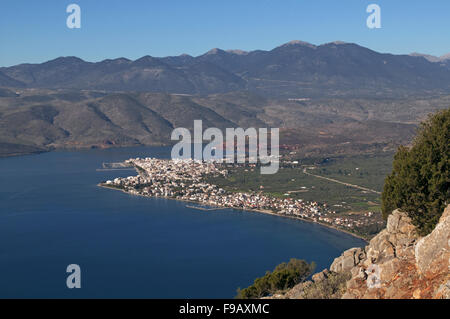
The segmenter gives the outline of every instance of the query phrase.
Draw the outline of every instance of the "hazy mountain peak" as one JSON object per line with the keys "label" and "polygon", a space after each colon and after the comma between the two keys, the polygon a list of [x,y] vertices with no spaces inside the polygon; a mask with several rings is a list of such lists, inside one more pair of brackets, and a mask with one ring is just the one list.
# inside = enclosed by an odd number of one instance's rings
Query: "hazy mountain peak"
{"label": "hazy mountain peak", "polygon": [[343,45],[350,44],[350,43],[342,41],[338,41],[340,40],[336,41],[335,41],[323,44],[323,46],[328,45]]}
{"label": "hazy mountain peak", "polygon": [[143,60],[141,61],[150,60],[154,60],[155,58],[149,55],[145,55],[147,56],[144,56],[134,61],[139,61]]}
{"label": "hazy mountain peak", "polygon": [[443,62],[450,59],[450,53],[443,55],[440,57],[435,56],[431,55],[414,52],[415,53],[411,53],[410,56],[422,57],[426,59],[430,62]]}
{"label": "hazy mountain peak", "polygon": [[440,61],[442,61],[449,60],[450,58],[450,53],[446,53],[448,54],[443,55],[440,57]]}
{"label": "hazy mountain peak", "polygon": [[121,58],[111,59],[106,59],[100,62],[103,63],[112,63],[121,64],[130,62],[132,61],[128,59],[123,57],[119,57]]}
{"label": "hazy mountain peak", "polygon": [[432,55],[425,54],[414,52],[410,54],[410,56],[421,57],[422,57],[429,61],[430,62],[439,62],[440,60],[440,58]]}
{"label": "hazy mountain peak", "polygon": [[304,41],[298,40],[292,40],[280,46],[280,47],[297,46],[304,46],[312,48],[315,48],[316,46],[310,43]]}
{"label": "hazy mountain peak", "polygon": [[165,62],[164,64],[160,59],[153,57],[149,55],[146,55],[132,62],[132,66],[146,67],[165,66]]}
{"label": "hazy mountain peak", "polygon": [[133,63],[137,64],[148,63],[152,63],[159,62],[158,58],[153,57],[149,55],[146,55],[134,61]]}
{"label": "hazy mountain peak", "polygon": [[209,55],[222,53],[226,51],[224,51],[218,48],[214,48],[210,50],[204,55]]}
{"label": "hazy mountain peak", "polygon": [[237,49],[232,49],[234,50],[226,50],[227,53],[230,53],[240,55],[244,55],[248,54],[248,51],[241,50]]}
{"label": "hazy mountain peak", "polygon": [[68,56],[64,57],[60,57],[44,62],[44,64],[54,64],[71,63],[84,63],[85,61],[80,58],[73,56]]}

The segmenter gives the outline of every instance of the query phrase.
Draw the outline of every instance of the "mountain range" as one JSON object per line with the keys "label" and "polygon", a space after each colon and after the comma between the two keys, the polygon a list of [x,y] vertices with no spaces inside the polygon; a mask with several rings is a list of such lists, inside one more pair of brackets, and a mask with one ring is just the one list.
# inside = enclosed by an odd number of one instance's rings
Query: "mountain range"
{"label": "mountain range", "polygon": [[194,57],[185,54],[171,57],[157,57],[145,56],[134,61],[123,58],[105,60],[100,62],[88,62],[76,57],[62,57],[40,64],[24,64],[0,68],[0,86],[25,88],[74,89],[116,91],[131,91],[201,95],[241,91],[249,91],[268,97],[292,97],[355,96],[402,96],[427,92],[450,93],[450,59],[442,58],[436,61],[426,55],[398,55],[379,53],[356,44],[336,41],[318,46],[300,41],[292,41],[268,51],[259,50],[249,51],[213,49],[202,55]]}
{"label": "mountain range", "polygon": [[93,63],[74,57],[63,57],[39,64],[24,64],[0,68],[0,157],[61,148],[77,148],[169,144],[171,131],[178,126],[191,129],[195,119],[203,119],[203,127],[279,127],[281,131],[281,144],[297,150],[299,156],[324,156],[336,154],[393,150],[399,144],[407,144],[413,136],[418,123],[430,113],[450,106],[450,58],[432,62],[424,56],[382,54],[352,43],[334,42],[318,46],[300,41],[292,41],[269,51],[212,50],[197,57],[186,55],[159,58],[148,56],[133,61],[121,58]]}
{"label": "mountain range", "polygon": [[412,56],[424,57],[426,59],[431,62],[438,63],[446,63],[450,62],[450,53],[443,55],[439,57],[427,54],[415,53],[409,54]]}

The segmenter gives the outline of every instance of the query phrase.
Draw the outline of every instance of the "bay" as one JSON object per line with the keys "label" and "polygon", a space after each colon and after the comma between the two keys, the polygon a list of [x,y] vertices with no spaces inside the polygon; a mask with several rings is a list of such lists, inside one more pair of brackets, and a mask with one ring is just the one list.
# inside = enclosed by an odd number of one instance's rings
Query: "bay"
{"label": "bay", "polygon": [[[75,151],[61,151],[0,159],[0,298],[233,298],[238,287],[247,287],[257,277],[274,268],[278,264],[291,258],[298,258],[317,262],[317,272],[327,267],[344,249],[365,245],[364,241],[347,234],[315,224],[263,214],[230,209],[203,211],[186,207],[186,203],[166,199],[135,196],[96,186],[100,181],[136,174],[131,170],[97,171],[104,162],[118,162],[129,158],[142,157],[169,158],[171,149],[165,147],[138,147],[101,150]],[[77,263],[81,268],[81,289],[68,289],[66,285],[66,266]]]}

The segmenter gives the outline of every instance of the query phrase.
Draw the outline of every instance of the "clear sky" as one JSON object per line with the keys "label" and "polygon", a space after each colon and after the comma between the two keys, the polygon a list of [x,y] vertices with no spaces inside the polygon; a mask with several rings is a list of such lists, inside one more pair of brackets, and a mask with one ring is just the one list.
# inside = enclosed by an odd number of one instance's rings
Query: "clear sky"
{"label": "clear sky", "polygon": [[[42,62],[61,56],[77,56],[88,61],[97,61],[109,58],[125,57],[135,59],[145,55],[159,56],[178,55],[184,53],[197,56],[213,48],[250,50],[259,49],[269,50],[293,39],[319,44],[338,40],[357,43],[380,52],[407,54],[415,51],[439,56],[450,52],[450,0],[371,0],[152,0],[0,0],[0,66],[6,66],[27,62],[31,63]],[[369,29],[366,25],[366,8],[373,2],[381,7],[382,29]],[[81,29],[69,29],[66,25],[66,6],[76,2],[81,8]]]}

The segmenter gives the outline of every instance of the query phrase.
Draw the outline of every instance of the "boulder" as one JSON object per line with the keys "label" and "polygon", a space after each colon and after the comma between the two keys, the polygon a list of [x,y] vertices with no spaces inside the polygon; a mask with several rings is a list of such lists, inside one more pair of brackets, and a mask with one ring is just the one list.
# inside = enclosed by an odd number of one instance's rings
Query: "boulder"
{"label": "boulder", "polygon": [[396,274],[398,274],[401,269],[401,263],[399,259],[397,258],[393,258],[388,261],[383,263],[379,265],[380,278],[381,282],[387,282],[393,279]]}
{"label": "boulder", "polygon": [[371,240],[366,250],[367,255],[367,259],[364,265],[369,266],[374,263],[378,263],[383,260],[389,259],[395,257],[395,251],[394,246],[389,240],[390,235],[386,229],[383,230]]}
{"label": "boulder", "polygon": [[416,230],[416,228],[407,214],[396,209],[388,218],[387,223],[387,227],[372,239],[366,249],[367,255],[367,259],[364,263],[367,267],[374,263],[378,263],[398,257],[408,257],[412,254],[411,247],[413,247],[418,237]]}
{"label": "boulder", "polygon": [[317,283],[324,280],[328,278],[329,271],[327,270],[329,269],[324,269],[324,270],[320,272],[315,274],[312,276],[312,280],[316,283]]}
{"label": "boulder", "polygon": [[409,237],[415,237],[416,229],[407,213],[403,212],[399,210],[394,210],[388,217],[386,229],[388,233],[403,234]]}
{"label": "boulder", "polygon": [[350,272],[351,272],[352,278],[357,278],[363,280],[367,278],[367,275],[363,267],[359,266],[355,266],[357,267],[352,268]]}
{"label": "boulder", "polygon": [[338,273],[350,271],[353,267],[357,266],[365,257],[365,251],[361,248],[351,248],[343,253],[340,257],[335,258],[330,268],[331,271]]}
{"label": "boulder", "polygon": [[415,259],[420,273],[424,274],[428,272],[434,273],[439,270],[435,268],[449,269],[450,249],[450,204],[445,210],[434,230],[428,235],[418,241],[415,247]]}

